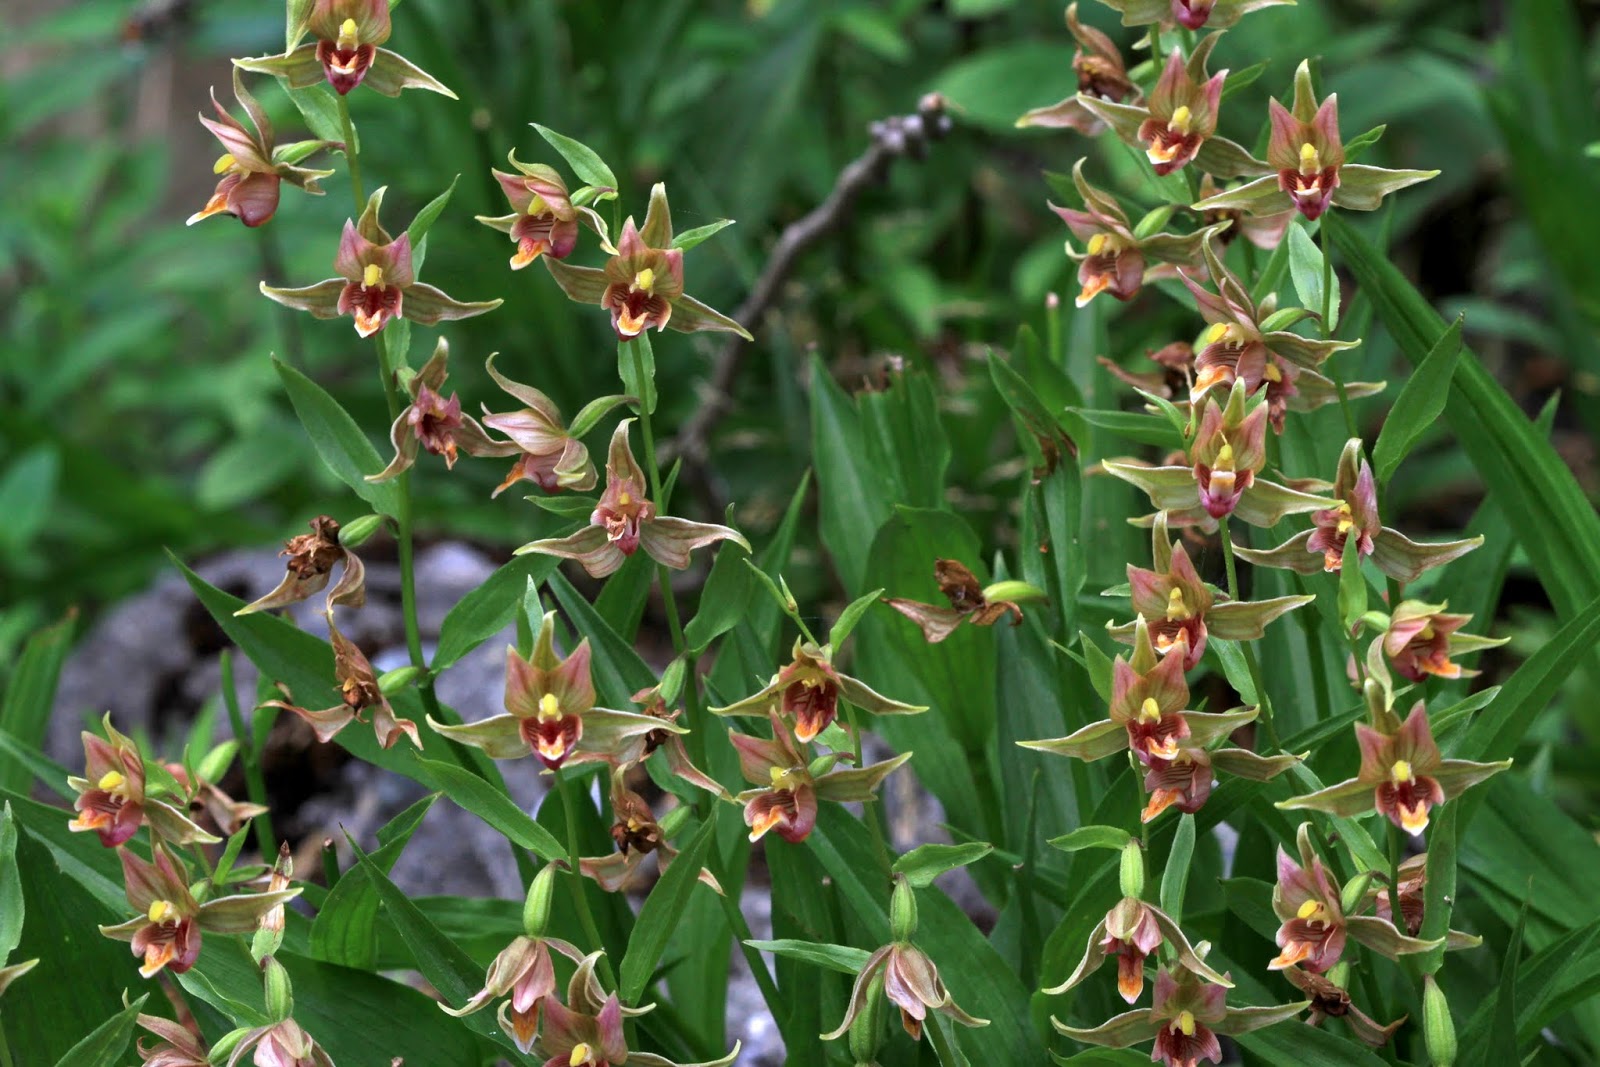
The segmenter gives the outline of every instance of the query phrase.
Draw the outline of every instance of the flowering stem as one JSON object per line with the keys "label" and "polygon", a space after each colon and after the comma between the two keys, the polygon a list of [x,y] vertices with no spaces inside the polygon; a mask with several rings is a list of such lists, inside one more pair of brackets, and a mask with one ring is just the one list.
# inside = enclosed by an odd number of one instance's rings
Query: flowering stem
{"label": "flowering stem", "polygon": [[220,662],[222,692],[234,738],[239,746],[240,759],[246,782],[247,794],[251,802],[268,809],[252,819],[254,836],[263,857],[270,860],[278,852],[271,822],[270,807],[264,777],[254,743],[254,735],[247,730],[238,701],[230,650],[223,650]]}
{"label": "flowering stem", "polygon": [[364,210],[366,202],[360,168],[359,154],[354,127],[345,95],[335,93],[345,144],[345,151],[356,209],[358,215]]}
{"label": "flowering stem", "polygon": [[[705,764],[706,750],[705,723],[699,703],[698,680],[692,663],[685,661],[690,677],[684,689],[684,699],[691,729],[687,739],[692,762],[703,768]],[[650,484],[651,498],[659,510],[664,510],[667,504],[662,495],[662,486],[649,407],[642,395],[637,408],[644,448],[644,467]],[[675,654],[687,657],[688,651],[671,581],[671,571],[665,564],[657,563],[657,572],[664,608]],[[625,347],[631,362],[640,393],[645,393],[646,372],[639,340],[619,344],[619,359]],[[705,814],[704,804],[710,799],[702,793],[701,814]]]}
{"label": "flowering stem", "polygon": [[959,1057],[944,1030],[942,1020],[931,1014],[926,1023],[925,1030],[942,1067],[966,1067],[967,1062],[964,1057]]}
{"label": "flowering stem", "polygon": [[[1330,325],[1334,279],[1331,255],[1331,245],[1326,225],[1318,227],[1323,263],[1323,277],[1321,319],[1324,336],[1332,340],[1335,332]],[[1346,425],[1347,435],[1352,438],[1360,437],[1349,401],[1342,374],[1330,362],[1327,366],[1329,376],[1334,382],[1342,414]]]}
{"label": "flowering stem", "polygon": [[[725,893],[716,893],[717,898],[732,929],[742,952],[766,1003],[776,1019],[781,1005],[786,1007],[759,951],[749,946],[753,935],[737,900]],[[717,875],[719,883],[725,882],[720,873],[712,872]],[[710,854],[715,858],[717,854],[714,844]]]}
{"label": "flowering stem", "polygon": [[[590,906],[581,872],[576,800],[569,781],[575,772],[569,768],[556,772],[557,785],[566,821],[568,849],[572,880],[571,884],[574,900],[585,935],[590,945],[596,949],[605,948]],[[598,965],[602,976],[608,985],[616,985],[608,956],[601,955]]]}
{"label": "flowering stem", "polygon": [[[1269,745],[1276,751],[1280,746],[1274,722],[1272,708],[1252,646],[1247,640],[1238,642],[1255,689],[1259,708],[1259,719]],[[1239,584],[1228,516],[1223,516],[1219,521],[1229,595],[1236,602],[1240,600]]]}
{"label": "flowering stem", "polygon": [[[872,805],[865,805],[862,815],[871,835],[881,868],[886,873],[890,870],[893,860],[880,823],[880,812],[874,810]],[[841,699],[839,703],[844,710],[852,738],[854,766],[859,769],[864,766],[862,735],[854,705],[849,701]]]}

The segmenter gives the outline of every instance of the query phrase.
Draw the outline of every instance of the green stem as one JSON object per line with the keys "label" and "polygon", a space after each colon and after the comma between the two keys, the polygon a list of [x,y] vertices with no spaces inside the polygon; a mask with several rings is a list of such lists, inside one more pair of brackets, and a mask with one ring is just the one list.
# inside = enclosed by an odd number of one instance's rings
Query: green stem
{"label": "green stem", "polygon": [[[584,877],[581,873],[576,800],[569,781],[574,772],[568,768],[556,772],[557,785],[566,821],[567,841],[573,898],[585,936],[592,947],[598,949],[605,947],[587,897]],[[607,985],[616,986],[608,956],[602,955],[598,966]]]}
{"label": "green stem", "polygon": [[[221,657],[221,683],[223,696],[234,738],[239,746],[240,759],[246,782],[247,795],[252,803],[269,808],[268,794],[258,754],[253,743],[253,735],[246,728],[238,701],[232,664],[231,650],[224,650]],[[269,809],[253,819],[253,833],[264,860],[270,863],[277,852]]]}
{"label": "green stem", "polygon": [[14,1067],[14,1063],[7,1038],[3,1027],[0,1027],[0,1067]]}
{"label": "green stem", "polygon": [[[1332,249],[1326,226],[1318,228],[1323,261],[1322,326],[1325,338],[1332,339],[1335,333],[1330,324],[1334,278],[1331,255]],[[1348,437],[1353,438],[1360,436],[1347,393],[1342,374],[1330,361],[1325,368],[1335,386]]]}
{"label": "green stem", "polygon": [[925,1030],[942,1067],[965,1067],[966,1063],[965,1058],[959,1057],[945,1033],[943,1019],[931,1015],[926,1022]]}
{"label": "green stem", "polygon": [[[867,824],[883,872],[887,874],[892,868],[893,858],[880,823],[881,807],[867,804],[863,813],[863,821]],[[855,706],[848,701],[840,699],[839,704],[843,707],[852,738],[854,766],[859,769],[864,765],[863,760],[862,733],[858,722]]]}
{"label": "green stem", "polygon": [[1404,921],[1400,906],[1399,896],[1400,830],[1390,822],[1385,821],[1388,834],[1387,846],[1389,870],[1389,878],[1388,895],[1394,922],[1403,927]]}
{"label": "green stem", "polygon": [[[699,704],[699,681],[693,663],[686,661],[689,653],[671,580],[671,570],[665,564],[657,563],[657,576],[675,654],[686,658],[685,666],[690,676],[684,688],[684,700],[690,728],[687,740],[691,761],[703,770],[706,763],[706,740],[704,716]],[[650,485],[651,497],[658,509],[664,509],[668,503],[663,498],[661,477],[657,459],[651,414],[645,399],[641,397],[637,409],[644,449],[644,468]],[[644,385],[646,373],[639,341],[625,343],[641,393],[646,392]],[[703,816],[710,801],[709,795],[703,793],[697,808]]]}
{"label": "green stem", "polygon": [[[1273,711],[1252,646],[1247,640],[1239,643],[1251,679],[1256,691],[1259,710],[1258,718],[1268,743],[1274,751],[1281,747],[1275,725]],[[1236,602],[1240,600],[1240,591],[1228,515],[1220,519],[1220,535],[1223,549],[1229,596]]]}
{"label": "green stem", "polygon": [[346,96],[342,94],[335,94],[345,143],[345,151],[357,215],[364,211],[366,202],[361,175],[359,155],[354,125],[352,121]]}

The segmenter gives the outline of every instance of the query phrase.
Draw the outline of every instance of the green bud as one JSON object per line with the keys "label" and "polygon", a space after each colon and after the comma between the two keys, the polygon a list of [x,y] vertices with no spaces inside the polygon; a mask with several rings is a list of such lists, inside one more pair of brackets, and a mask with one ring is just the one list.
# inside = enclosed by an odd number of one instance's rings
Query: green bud
{"label": "green bud", "polygon": [[681,657],[673,660],[662,675],[659,686],[660,697],[669,706],[676,702],[683,689],[686,673],[686,663]]}
{"label": "green bud", "polygon": [[1167,204],[1153,209],[1140,219],[1133,232],[1135,238],[1141,240],[1154,235],[1169,221],[1175,211],[1175,205]]}
{"label": "green bud", "polygon": [[383,523],[383,516],[376,514],[367,514],[353,520],[341,527],[338,536],[341,545],[348,549],[358,547],[372,536]]}
{"label": "green bud", "polygon": [[1447,999],[1431,974],[1424,977],[1423,1010],[1424,1033],[1427,1052],[1434,1067],[1453,1067],[1458,1053],[1457,1037]]}
{"label": "green bud", "polygon": [[1385,632],[1390,628],[1391,620],[1389,615],[1381,611],[1371,610],[1363,614],[1361,618],[1362,623],[1377,632]]}
{"label": "green bud", "polygon": [[914,892],[904,876],[896,875],[890,909],[891,936],[894,941],[900,943],[909,942],[916,932],[918,921],[917,907]]}
{"label": "green bud", "polygon": [[287,972],[274,957],[268,956],[263,960],[265,1006],[269,1017],[275,1022],[289,1018],[293,1011],[292,986]]}
{"label": "green bud", "polygon": [[1326,973],[1325,977],[1336,985],[1343,989],[1348,989],[1349,981],[1350,963],[1348,959],[1342,959]]}
{"label": "green bud", "polygon": [[1362,902],[1373,879],[1375,872],[1368,870],[1359,874],[1346,883],[1341,891],[1340,902],[1343,911],[1346,915],[1359,913]]}
{"label": "green bud", "polygon": [[424,674],[422,669],[413,665],[409,665],[388,671],[378,678],[378,685],[381,692],[385,697],[391,697],[402,691],[416,679]]}
{"label": "green bud", "polygon": [[797,615],[798,611],[798,605],[796,600],[789,588],[786,581],[780,573],[778,580],[782,595],[785,609],[790,615]]}
{"label": "green bud", "polygon": [[1131,840],[1122,848],[1120,860],[1120,886],[1122,894],[1126,897],[1141,899],[1145,886],[1145,865],[1142,846],[1138,840]]}
{"label": "green bud", "polygon": [[1046,595],[1043,591],[1026,582],[1015,580],[1003,580],[989,585],[982,590],[982,594],[988,603],[1019,602],[1045,599]]}
{"label": "green bud", "polygon": [[538,939],[544,936],[549,923],[554,877],[560,865],[548,862],[535,876],[528,891],[523,911],[523,930],[526,937]]}
{"label": "green bud", "polygon": [[231,1031],[220,1038],[211,1046],[210,1055],[213,1063],[225,1063],[232,1052],[240,1042],[244,1038],[252,1032],[252,1028],[246,1027],[240,1027]]}
{"label": "green bud", "polygon": [[693,815],[693,807],[681,804],[665,814],[658,822],[663,838],[670,839],[675,837],[684,827]]}
{"label": "green bud", "polygon": [[858,1064],[872,1063],[881,1043],[883,1010],[886,999],[884,995],[884,977],[881,969],[873,978],[868,988],[865,1004],[852,1023],[848,1035],[849,1051]]}

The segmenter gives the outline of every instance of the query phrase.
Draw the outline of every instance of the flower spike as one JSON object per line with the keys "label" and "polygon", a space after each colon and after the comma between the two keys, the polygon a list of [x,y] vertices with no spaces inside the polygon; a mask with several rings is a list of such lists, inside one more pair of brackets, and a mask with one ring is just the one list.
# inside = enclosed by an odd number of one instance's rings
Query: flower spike
{"label": "flower spike", "polygon": [[232,117],[211,92],[211,101],[217,116],[215,120],[199,115],[199,120],[222,144],[225,150],[213,169],[221,178],[204,207],[186,220],[189,225],[222,212],[238,218],[247,227],[259,227],[271,219],[279,203],[280,184],[286,181],[313,195],[323,195],[317,181],[335,173],[331,170],[315,170],[295,165],[319,149],[336,146],[332,141],[304,141],[277,147],[265,111],[243,85],[238,68],[233,69],[233,92],[254,127],[254,133]]}
{"label": "flower spike", "polygon": [[342,96],[363,83],[384,96],[397,97],[404,88],[426,89],[456,100],[455,93],[400,55],[381,47],[392,33],[389,0],[315,0],[305,24],[297,29],[308,32],[315,40],[277,55],[233,60],[237,68],[284,78],[291,89],[307,88],[325,81]]}

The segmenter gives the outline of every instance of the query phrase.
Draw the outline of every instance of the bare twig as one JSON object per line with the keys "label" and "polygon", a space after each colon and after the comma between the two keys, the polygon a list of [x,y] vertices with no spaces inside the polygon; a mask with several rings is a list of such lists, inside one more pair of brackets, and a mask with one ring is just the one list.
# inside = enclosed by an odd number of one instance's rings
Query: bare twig
{"label": "bare twig", "polygon": [[[871,140],[866,150],[841,171],[829,195],[820,205],[785,228],[771,251],[765,267],[744,303],[737,310],[734,317],[754,332],[777,300],[779,291],[803,253],[849,219],[859,194],[869,185],[881,180],[891,161],[902,156],[923,159],[929,141],[942,137],[951,128],[943,98],[931,93],[922,98],[915,113],[874,122],[869,128]],[[708,438],[715,424],[733,405],[732,389],[750,342],[730,333],[721,350],[704,391],[704,401],[671,441],[662,443],[663,460],[681,456],[691,476],[702,474],[708,455]]]}

